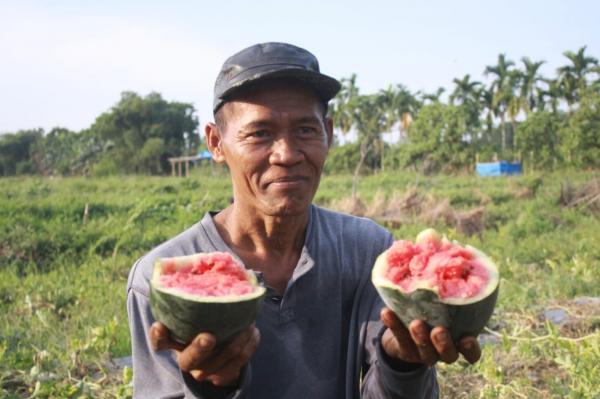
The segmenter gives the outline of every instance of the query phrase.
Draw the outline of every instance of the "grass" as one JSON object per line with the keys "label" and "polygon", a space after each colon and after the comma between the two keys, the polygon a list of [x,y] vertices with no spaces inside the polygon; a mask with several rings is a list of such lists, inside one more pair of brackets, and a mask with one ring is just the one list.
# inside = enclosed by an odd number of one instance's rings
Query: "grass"
{"label": "grass", "polygon": [[[130,397],[131,369],[116,374],[109,366],[109,359],[129,355],[129,335],[125,305],[125,287],[129,268],[141,254],[196,222],[207,210],[222,209],[230,202],[231,192],[226,174],[208,177],[195,174],[189,179],[132,176],[97,179],[75,178],[13,178],[0,180],[0,398],[43,397]],[[566,171],[554,174],[484,179],[471,176],[421,176],[409,173],[391,173],[362,177],[358,194],[367,207],[379,194],[391,198],[413,187],[432,201],[447,199],[455,210],[469,210],[482,205],[485,209],[485,224],[481,234],[469,237],[440,220],[435,226],[454,238],[482,247],[499,265],[502,277],[499,303],[490,327],[499,343],[485,346],[483,359],[473,367],[462,362],[438,367],[443,397],[472,398],[554,397],[600,398],[597,383],[600,379],[600,341],[598,307],[583,308],[574,302],[575,297],[600,296],[600,216],[585,208],[568,208],[558,204],[562,185],[580,186],[598,175],[593,172]],[[314,202],[328,207],[351,192],[351,176],[325,176]],[[416,214],[391,227],[395,237],[411,238],[428,224]],[[539,318],[544,309],[557,305],[577,315],[574,322],[556,326]]]}

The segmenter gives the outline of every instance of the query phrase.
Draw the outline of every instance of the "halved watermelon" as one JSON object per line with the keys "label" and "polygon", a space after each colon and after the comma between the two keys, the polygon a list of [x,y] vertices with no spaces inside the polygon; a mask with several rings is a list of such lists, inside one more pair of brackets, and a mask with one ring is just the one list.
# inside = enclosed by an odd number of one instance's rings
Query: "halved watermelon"
{"label": "halved watermelon", "polygon": [[186,256],[160,259],[156,261],[150,286],[150,301],[152,313],[155,319],[161,322],[170,330],[172,338],[185,344],[193,339],[199,332],[209,332],[215,335],[218,342],[225,342],[252,324],[256,317],[266,290],[258,281],[253,271],[247,270],[228,253],[215,252],[197,254]]}
{"label": "halved watermelon", "polygon": [[484,328],[492,314],[497,299],[499,283],[499,274],[496,265],[482,252],[471,246],[461,246],[457,241],[451,242],[446,237],[442,237],[433,229],[427,229],[420,233],[414,243],[404,240],[397,241],[378,257],[372,271],[372,281],[386,305],[394,311],[407,327],[415,319],[425,320],[430,326],[444,326],[450,330],[452,337],[456,340],[465,335],[476,335]]}

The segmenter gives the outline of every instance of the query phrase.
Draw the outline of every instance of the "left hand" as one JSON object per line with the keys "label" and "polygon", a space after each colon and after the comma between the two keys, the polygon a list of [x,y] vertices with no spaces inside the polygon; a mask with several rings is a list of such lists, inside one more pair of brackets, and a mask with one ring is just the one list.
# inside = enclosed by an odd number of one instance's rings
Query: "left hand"
{"label": "left hand", "polygon": [[446,363],[454,363],[458,358],[460,352],[470,364],[477,362],[481,356],[481,351],[477,339],[472,336],[464,336],[455,344],[446,328],[439,326],[432,329],[422,320],[413,320],[408,329],[389,308],[383,308],[381,312],[381,319],[387,328],[382,337],[382,348],[390,358],[399,360],[409,363],[421,363],[431,367],[440,360]]}

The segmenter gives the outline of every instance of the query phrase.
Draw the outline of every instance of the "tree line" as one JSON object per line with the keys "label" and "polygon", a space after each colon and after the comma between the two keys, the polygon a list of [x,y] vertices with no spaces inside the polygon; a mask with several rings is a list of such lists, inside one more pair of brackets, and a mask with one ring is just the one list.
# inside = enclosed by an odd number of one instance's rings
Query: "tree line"
{"label": "tree line", "polygon": [[166,101],[159,93],[151,93],[144,97],[132,92],[123,92],[120,101],[108,111],[101,114],[89,128],[76,132],[60,127],[53,128],[48,133],[39,128],[0,135],[0,176],[24,174],[57,175],[94,175],[98,176],[120,174],[163,174],[169,170],[168,157],[191,154],[197,151],[200,141],[198,133],[198,121],[193,104]]}
{"label": "tree line", "polygon": [[[454,79],[450,90],[441,87],[433,93],[412,92],[402,84],[392,85],[373,94],[362,94],[356,82],[356,75],[342,79],[342,89],[333,101],[330,111],[338,136],[352,134],[355,139],[348,144],[335,146],[331,152],[326,167],[329,172],[350,172],[357,176],[361,171],[411,168],[425,173],[440,172],[454,172],[472,168],[476,160],[489,161],[498,159],[517,160],[538,168],[557,168],[561,167],[596,168],[600,166],[600,69],[597,58],[587,55],[585,46],[576,51],[564,51],[565,65],[559,67],[553,77],[542,76],[539,71],[544,62],[522,57],[518,63],[502,54],[482,72],[488,83],[472,79],[470,75]],[[124,92],[117,104],[97,118],[90,128],[77,132],[57,127],[47,132],[39,128],[0,135],[0,175],[30,174],[53,175],[101,175],[135,173],[164,174],[169,172],[168,157],[198,153],[202,145],[195,110],[191,104],[165,101],[157,92],[144,97],[132,92]],[[398,141],[384,140],[385,133],[397,132]]]}
{"label": "tree line", "polygon": [[[473,80],[469,74],[453,80],[453,86],[444,100],[445,88],[441,87],[433,93],[411,92],[403,85],[390,86],[374,94],[361,94],[356,84],[356,75],[342,80],[342,90],[334,101],[331,114],[341,134],[354,133],[357,141],[332,150],[328,166],[333,170],[343,170],[357,174],[363,168],[374,170],[412,168],[426,173],[439,171],[450,172],[473,168],[475,161],[518,160],[540,168],[572,167],[583,168],[597,168],[600,164],[600,69],[597,59],[586,54],[586,46],[575,52],[565,51],[566,64],[559,67],[553,77],[542,76],[539,71],[544,62],[524,57],[518,63],[500,53],[495,64],[487,66],[483,72],[489,83]],[[384,133],[397,131],[398,141],[393,143],[384,140]]]}

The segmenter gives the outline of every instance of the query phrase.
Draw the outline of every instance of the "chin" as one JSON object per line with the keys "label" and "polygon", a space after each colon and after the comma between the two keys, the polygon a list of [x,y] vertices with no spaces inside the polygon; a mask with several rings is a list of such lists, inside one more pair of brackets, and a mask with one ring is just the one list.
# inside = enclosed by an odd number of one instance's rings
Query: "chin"
{"label": "chin", "polygon": [[289,201],[291,202],[272,204],[274,203],[268,204],[265,208],[265,213],[271,216],[282,217],[298,216],[303,214],[307,212],[310,206],[311,202],[309,201],[304,201],[300,202],[294,201]]}

